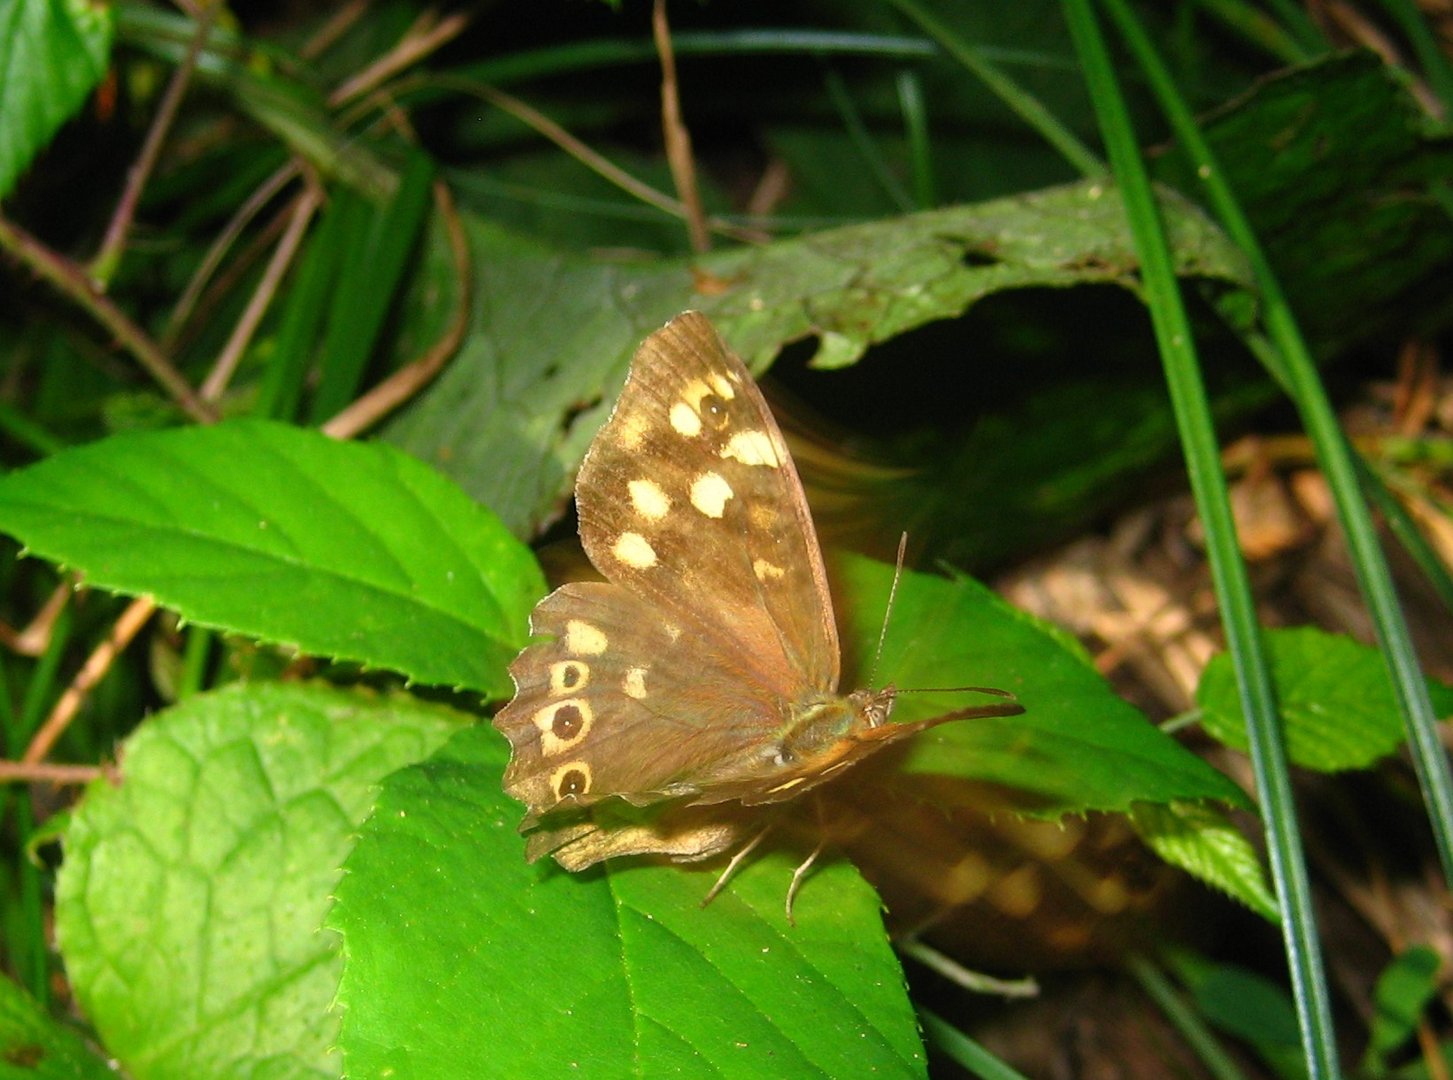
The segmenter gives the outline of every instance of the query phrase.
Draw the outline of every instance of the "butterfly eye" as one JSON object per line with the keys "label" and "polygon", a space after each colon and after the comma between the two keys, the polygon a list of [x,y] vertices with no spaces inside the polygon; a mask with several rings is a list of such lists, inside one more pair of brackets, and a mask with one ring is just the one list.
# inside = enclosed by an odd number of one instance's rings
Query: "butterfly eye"
{"label": "butterfly eye", "polygon": [[728,421],[728,415],[725,402],[715,394],[707,394],[700,400],[699,411],[702,419],[713,428],[720,430],[726,426]]}

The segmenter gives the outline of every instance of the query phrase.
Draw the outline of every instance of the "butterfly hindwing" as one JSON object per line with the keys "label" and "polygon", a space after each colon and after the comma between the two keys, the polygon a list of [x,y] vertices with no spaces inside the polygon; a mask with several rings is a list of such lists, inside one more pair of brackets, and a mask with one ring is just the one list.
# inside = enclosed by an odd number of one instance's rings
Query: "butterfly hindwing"
{"label": "butterfly hindwing", "polygon": [[517,695],[495,718],[496,727],[511,741],[513,753],[505,779],[506,791],[531,808],[525,826],[558,807],[580,807],[615,794],[638,805],[665,799],[695,796],[721,779],[759,773],[772,730],[781,724],[776,696],[754,688],[732,654],[717,651],[691,627],[664,620],[643,601],[615,585],[587,582],[564,585],[535,607],[531,620],[532,631],[548,638],[524,651],[511,666]]}

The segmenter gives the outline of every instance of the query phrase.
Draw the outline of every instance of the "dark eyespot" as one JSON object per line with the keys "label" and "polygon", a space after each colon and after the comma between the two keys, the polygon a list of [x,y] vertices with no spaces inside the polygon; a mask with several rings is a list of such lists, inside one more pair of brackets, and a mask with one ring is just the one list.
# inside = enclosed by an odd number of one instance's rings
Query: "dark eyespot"
{"label": "dark eyespot", "polygon": [[581,769],[572,769],[564,774],[560,779],[557,789],[557,795],[562,799],[568,796],[585,794],[589,785],[587,774]]}
{"label": "dark eyespot", "polygon": [[708,394],[702,397],[699,406],[699,412],[704,421],[714,428],[719,430],[725,427],[728,421],[728,412],[725,402],[715,394]]}
{"label": "dark eyespot", "polygon": [[576,705],[562,705],[555,711],[551,725],[552,733],[561,740],[570,740],[580,731],[583,721],[582,713]]}

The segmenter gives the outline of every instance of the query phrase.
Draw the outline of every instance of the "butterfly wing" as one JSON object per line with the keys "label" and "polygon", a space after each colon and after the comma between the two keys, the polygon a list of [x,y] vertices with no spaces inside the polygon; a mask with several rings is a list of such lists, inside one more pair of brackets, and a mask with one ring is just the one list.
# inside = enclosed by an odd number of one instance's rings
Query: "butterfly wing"
{"label": "butterfly wing", "polygon": [[704,315],[688,311],[648,338],[637,352],[616,409],[586,455],[576,487],[581,540],[589,559],[607,579],[641,598],[665,618],[699,625],[701,636],[748,663],[750,684],[789,697],[807,690],[835,691],[839,674],[839,648],[826,576],[814,528],[797,473],[769,408],[742,362],[725,345]]}
{"label": "butterfly wing", "polygon": [[587,453],[575,490],[585,552],[609,582],[567,585],[541,602],[532,617],[532,630],[551,639],[526,648],[511,667],[517,695],[494,719],[514,747],[505,789],[529,807],[524,829],[552,810],[583,806],[613,795],[639,805],[676,796],[712,800],[712,789],[771,775],[779,732],[793,702],[815,692],[832,693],[838,680],[839,651],[822,560],[802,489],[779,429],[752,378],[702,315],[687,312],[650,337],[637,353],[617,406]]}

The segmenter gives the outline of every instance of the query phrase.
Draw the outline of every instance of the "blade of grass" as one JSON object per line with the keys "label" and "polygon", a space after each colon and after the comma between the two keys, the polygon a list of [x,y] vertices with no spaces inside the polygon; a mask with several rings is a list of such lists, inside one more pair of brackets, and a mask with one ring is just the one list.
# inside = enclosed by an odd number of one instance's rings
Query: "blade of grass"
{"label": "blade of grass", "polygon": [[1279,905],[1285,946],[1309,1076],[1317,1078],[1339,1075],[1326,983],[1293,801],[1280,722],[1264,657],[1247,574],[1239,549],[1210,412],[1189,326],[1152,190],[1105,43],[1089,0],[1065,0],[1065,10],[1132,230],[1194,497],[1205,532],[1211,573],[1247,725],[1258,798],[1264,818],[1271,868]]}
{"label": "blade of grass", "polygon": [[1217,1041],[1215,1036],[1196,1011],[1188,1006],[1159,968],[1142,956],[1132,956],[1128,962],[1130,972],[1143,991],[1155,1004],[1166,1018],[1179,1032],[1215,1080],[1245,1080],[1245,1076]]}
{"label": "blade of grass", "polygon": [[1288,32],[1263,10],[1242,0],[1195,0],[1197,6],[1208,15],[1239,34],[1247,41],[1261,48],[1272,56],[1287,64],[1304,63],[1323,50],[1320,46],[1315,51],[1308,49],[1304,43]]}
{"label": "blade of grass", "polygon": [[[35,825],[28,793],[18,789],[13,793],[9,790],[0,791],[0,824],[13,803],[15,819],[14,835],[21,840],[15,865],[16,887],[19,897],[18,911],[8,926],[5,940],[16,975],[37,1000],[48,1005],[51,999],[41,868],[26,856],[26,848]],[[58,676],[70,639],[73,613],[69,604],[61,610],[52,627],[48,646],[34,665],[28,665],[28,677],[18,713],[13,707],[6,664],[0,663],[0,751],[6,759],[17,760],[43,717],[46,705],[58,692]]]}
{"label": "blade of grass", "polygon": [[1012,110],[1052,146],[1083,176],[1103,175],[1104,165],[1098,157],[1032,95],[988,60],[985,53],[965,41],[915,0],[889,0],[890,4],[915,23],[957,61],[982,82]]}
{"label": "blade of grass", "polygon": [[1453,773],[1439,735],[1437,721],[1368,508],[1364,502],[1352,451],[1340,427],[1293,313],[1257,237],[1171,77],[1123,0],[1104,0],[1108,10],[1143,71],[1179,142],[1190,156],[1209,202],[1229,235],[1245,253],[1258,283],[1264,310],[1263,323],[1280,359],[1277,367],[1298,410],[1332,494],[1358,582],[1372,617],[1376,637],[1388,667],[1407,733],[1411,755],[1427,807],[1435,843],[1446,881],[1453,885]]}
{"label": "blade of grass", "polygon": [[357,256],[342,268],[335,290],[319,367],[320,381],[310,409],[310,423],[318,424],[340,411],[356,394],[393,302],[409,253],[415,245],[428,210],[434,166],[425,154],[412,152],[400,174],[396,192],[382,211],[359,195]]}
{"label": "blade of grass", "polygon": [[1443,106],[1445,117],[1453,106],[1453,68],[1428,24],[1426,18],[1417,5],[1409,0],[1381,0],[1381,5],[1410,44],[1429,86]]}
{"label": "blade of grass", "polygon": [[919,1007],[918,1014],[924,1035],[931,1046],[975,1075],[986,1080],[1027,1080],[1024,1076],[935,1013]]}
{"label": "blade of grass", "polygon": [[898,211],[902,213],[911,212],[915,207],[912,199],[893,173],[872,138],[841,76],[829,67],[824,67],[824,84],[829,97],[840,117],[845,131],[870,173]]}
{"label": "blade of grass", "polygon": [[900,105],[904,120],[905,134],[909,152],[914,198],[916,209],[925,210],[937,205],[937,199],[927,113],[921,79],[916,71],[906,69],[899,72],[896,83]]}

